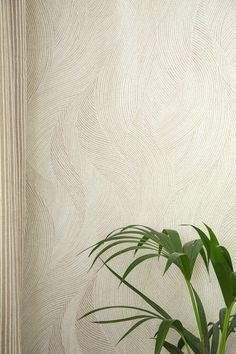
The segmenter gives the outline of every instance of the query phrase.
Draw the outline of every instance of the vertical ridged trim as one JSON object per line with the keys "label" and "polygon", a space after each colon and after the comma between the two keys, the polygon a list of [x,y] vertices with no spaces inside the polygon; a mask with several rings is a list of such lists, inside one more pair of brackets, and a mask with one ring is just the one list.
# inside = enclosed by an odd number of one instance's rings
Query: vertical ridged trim
{"label": "vertical ridged trim", "polygon": [[24,223],[25,203],[25,126],[26,104],[26,35],[25,0],[0,0],[0,68],[1,72],[0,89],[0,130],[1,138],[0,145],[1,167],[0,176],[1,180],[0,201],[1,232],[0,237],[0,259],[1,263],[0,268],[0,328],[1,332],[0,341],[0,352],[3,354],[21,354],[21,304],[22,282],[22,258]]}

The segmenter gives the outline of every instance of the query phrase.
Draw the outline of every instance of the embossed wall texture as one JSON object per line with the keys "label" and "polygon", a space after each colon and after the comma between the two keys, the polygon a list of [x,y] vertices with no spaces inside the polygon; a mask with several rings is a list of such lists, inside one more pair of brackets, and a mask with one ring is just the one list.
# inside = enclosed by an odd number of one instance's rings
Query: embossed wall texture
{"label": "embossed wall texture", "polygon": [[[98,273],[96,269],[88,273],[90,262],[85,254],[76,256],[81,250],[103,237],[114,228],[131,223],[144,223],[160,229],[164,227],[177,228],[187,240],[196,236],[187,229],[177,226],[184,222],[200,225],[203,220],[214,228],[222,242],[231,248],[235,263],[236,198],[236,3],[232,0],[30,0],[27,2],[28,84],[27,159],[27,228],[24,259],[24,284],[22,334],[24,354],[92,354],[151,353],[154,343],[150,338],[155,331],[155,323],[149,323],[116,347],[116,343],[125,329],[125,325],[100,326],[90,323],[91,319],[77,320],[86,310],[108,304],[141,304],[140,300],[123,287],[118,290],[117,283],[105,270]],[[194,329],[193,315],[185,288],[177,271],[171,269],[162,283],[163,264],[150,261],[145,264],[143,274],[138,271],[130,278],[136,285],[158,301],[174,316],[178,316]],[[200,262],[194,281],[213,321],[217,315],[217,309],[223,302],[212,274],[208,291],[201,283],[209,279]],[[112,265],[121,272],[125,263],[124,257],[121,262]]]}

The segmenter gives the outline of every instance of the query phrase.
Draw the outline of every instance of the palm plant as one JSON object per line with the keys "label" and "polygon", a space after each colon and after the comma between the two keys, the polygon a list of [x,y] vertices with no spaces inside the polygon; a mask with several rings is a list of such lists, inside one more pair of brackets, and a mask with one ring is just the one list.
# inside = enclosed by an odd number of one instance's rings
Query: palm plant
{"label": "palm plant", "polygon": [[[91,267],[100,259],[105,267],[122,283],[143,299],[149,307],[149,309],[123,305],[102,307],[86,313],[81,319],[97,312],[115,308],[125,308],[138,311],[138,314],[123,318],[96,321],[96,323],[105,324],[127,321],[135,321],[119,341],[121,341],[138,327],[147,321],[155,319],[159,320],[158,328],[154,334],[155,345],[154,354],[160,354],[163,347],[171,354],[183,354],[184,349],[187,353],[204,354],[225,354],[227,338],[236,330],[236,314],[232,315],[233,306],[236,301],[236,275],[234,271],[230,255],[226,248],[220,245],[215,234],[210,227],[206,225],[206,232],[190,224],[198,234],[198,239],[182,244],[178,231],[166,229],[159,232],[149,227],[141,225],[130,225],[111,232],[106,238],[91,246],[89,256],[95,255]],[[162,257],[167,259],[164,273],[173,265],[177,266],[182,274],[189,293],[195,317],[199,335],[195,335],[188,330],[180,320],[174,318],[159,305],[127,281],[127,276],[139,265],[149,259]],[[196,260],[200,255],[208,272],[211,263],[217,278],[225,303],[225,308],[220,309],[218,321],[214,323],[207,321],[203,305],[191,281]],[[113,259],[127,252],[134,252],[134,259],[128,266],[123,275],[118,274],[107,264]],[[176,331],[179,336],[178,342],[174,344],[167,341],[167,335],[170,329]],[[105,258],[104,257],[110,249],[114,252]],[[119,246],[125,246],[121,250]]]}

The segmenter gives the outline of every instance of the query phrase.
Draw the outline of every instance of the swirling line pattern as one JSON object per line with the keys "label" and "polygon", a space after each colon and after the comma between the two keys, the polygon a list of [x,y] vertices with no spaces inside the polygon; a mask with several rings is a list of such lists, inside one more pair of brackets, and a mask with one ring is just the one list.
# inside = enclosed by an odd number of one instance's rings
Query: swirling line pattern
{"label": "swirling line pattern", "polygon": [[[124,331],[124,326],[100,326],[91,324],[89,320],[77,321],[78,317],[89,309],[111,303],[142,303],[124,288],[117,291],[116,281],[105,271],[87,273],[89,262],[85,253],[77,258],[77,253],[116,227],[130,223],[146,223],[159,229],[165,226],[174,227],[183,222],[198,224],[202,220],[213,226],[222,241],[234,251],[235,210],[236,114],[235,94],[236,90],[236,3],[231,0],[66,0],[30,0],[27,5],[28,27],[28,116],[27,128],[28,194],[27,230],[24,261],[25,283],[24,289],[23,354],[85,354],[152,353],[153,341],[149,340],[156,324],[149,324],[118,346],[114,345]],[[161,268],[151,261],[145,265],[143,274],[138,272],[131,277],[135,284],[154,297],[175,316],[180,317],[194,330],[192,310],[185,291],[179,280],[179,274],[171,269],[163,283]],[[215,320],[217,308],[222,304],[221,296],[216,289],[215,278],[211,277],[208,291],[200,284],[209,280],[200,264],[194,280],[210,316]],[[183,229],[184,238],[188,240],[194,236]],[[122,272],[122,265],[117,262],[113,266]],[[187,297],[181,306],[178,299]]]}

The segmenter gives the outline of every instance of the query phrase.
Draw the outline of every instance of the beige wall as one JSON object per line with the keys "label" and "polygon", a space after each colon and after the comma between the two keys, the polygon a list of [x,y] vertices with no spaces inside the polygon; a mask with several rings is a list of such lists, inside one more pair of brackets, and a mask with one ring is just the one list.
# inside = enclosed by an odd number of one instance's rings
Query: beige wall
{"label": "beige wall", "polygon": [[[151,323],[119,345],[115,344],[125,329],[124,325],[106,327],[91,324],[89,320],[77,321],[78,317],[87,310],[105,304],[142,303],[123,287],[118,292],[117,283],[105,270],[97,274],[96,269],[88,274],[89,262],[85,253],[78,258],[77,253],[103,236],[114,228],[129,223],[144,223],[160,229],[164,227],[174,228],[183,222],[199,224],[203,220],[215,229],[223,243],[231,248],[235,262],[236,167],[236,3],[230,0],[28,0],[28,110],[27,137],[28,181],[27,188],[28,212],[27,233],[25,243],[24,283],[23,354],[118,354],[122,353],[137,354],[152,353],[153,341],[149,339],[154,333],[156,323]],[[151,261],[143,267],[143,274],[138,271],[131,278],[138,286],[177,316],[193,327],[193,316],[184,286],[175,270],[169,271],[162,285],[163,266]],[[216,319],[218,306],[223,305],[221,296],[214,286],[213,275],[208,289],[200,283],[209,279],[200,264],[195,277],[195,283],[212,319]],[[186,240],[193,238],[193,233],[179,227]],[[113,266],[122,271],[124,260]]]}

